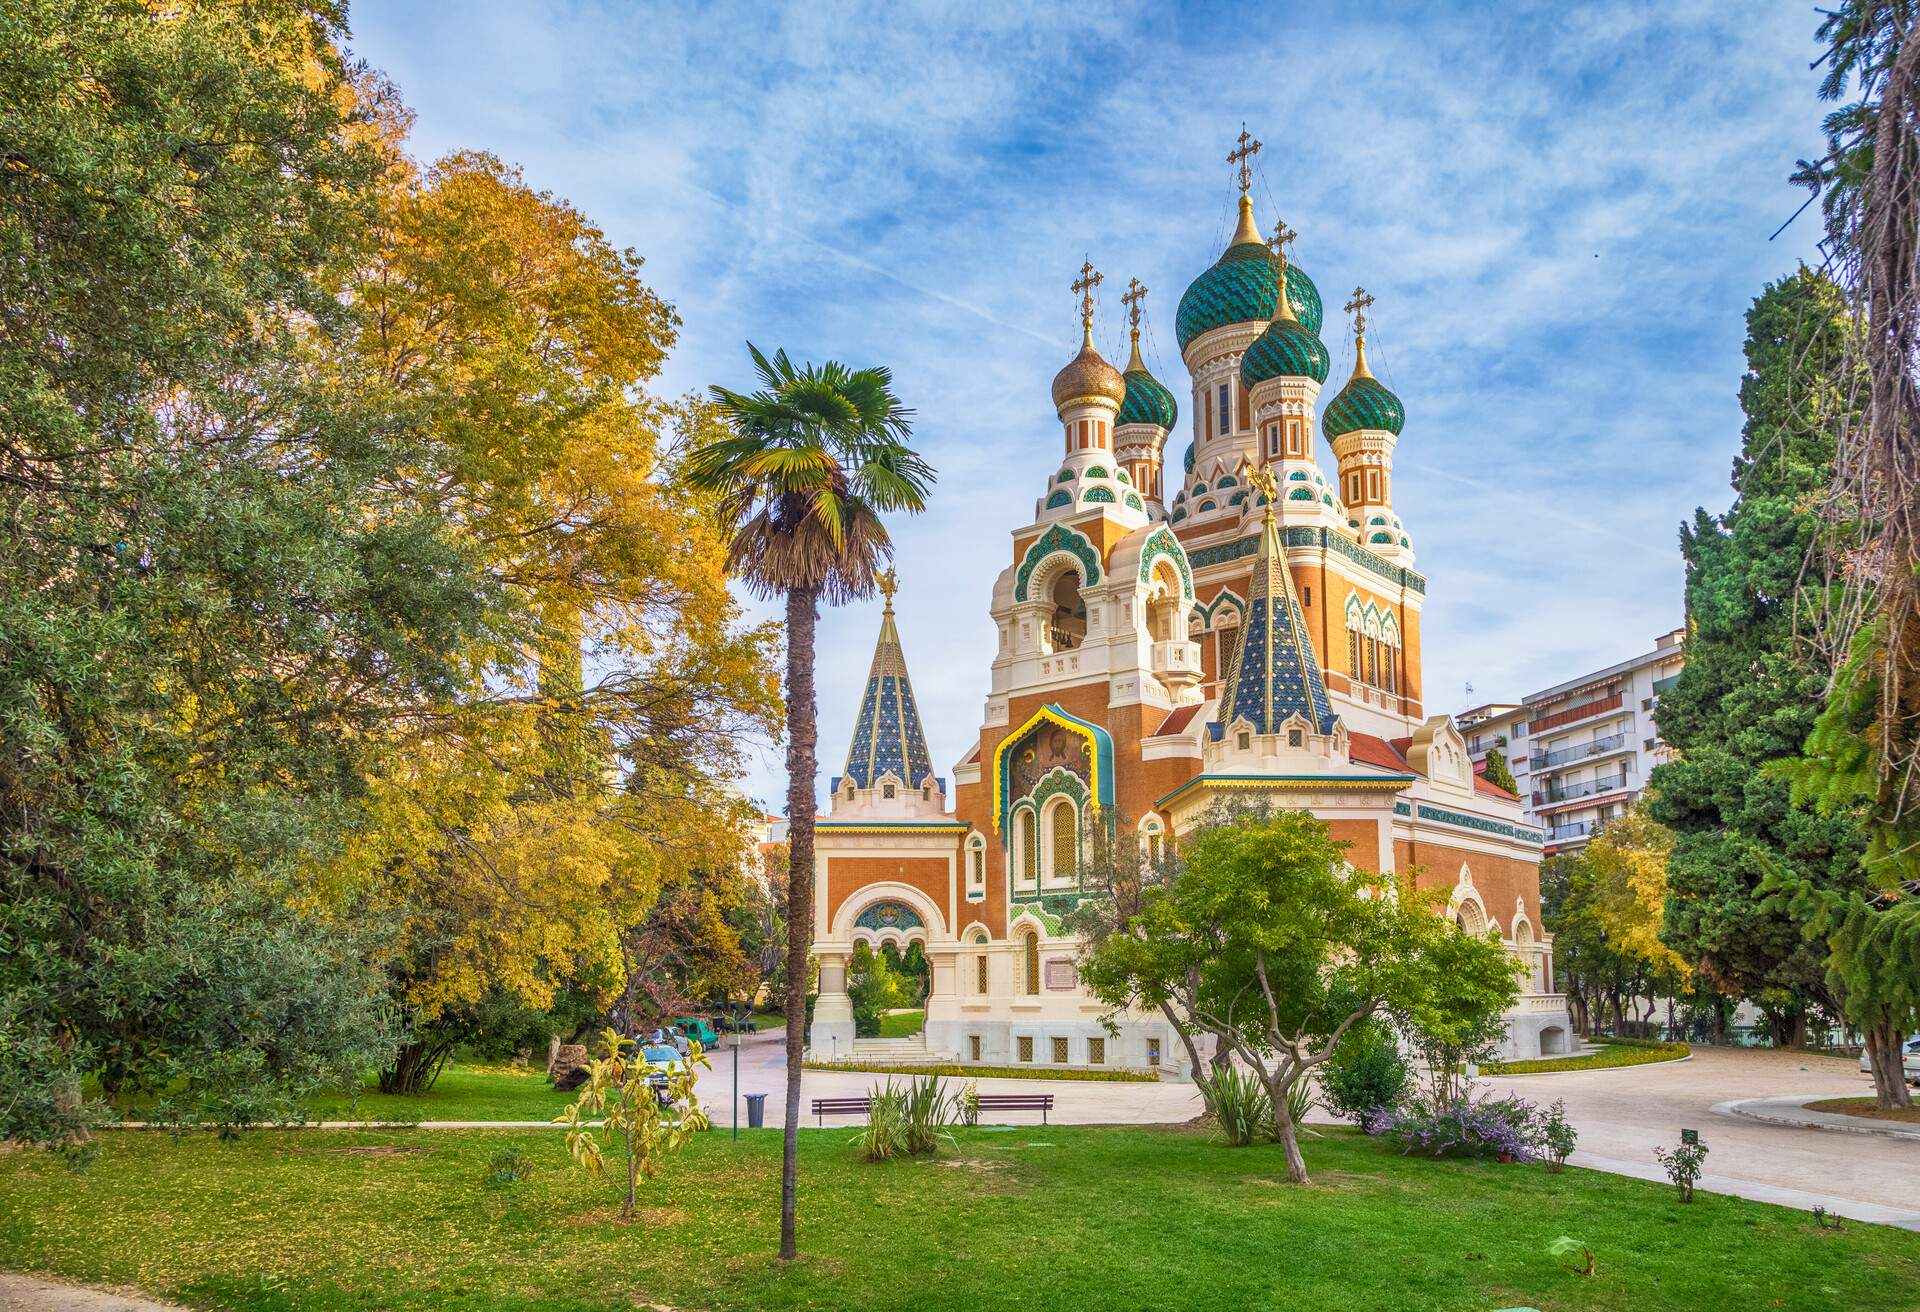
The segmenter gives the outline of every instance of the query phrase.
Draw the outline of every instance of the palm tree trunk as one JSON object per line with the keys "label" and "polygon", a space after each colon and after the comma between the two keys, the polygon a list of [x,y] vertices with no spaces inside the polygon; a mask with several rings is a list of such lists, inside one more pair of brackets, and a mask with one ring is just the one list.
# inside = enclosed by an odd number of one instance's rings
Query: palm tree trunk
{"label": "palm tree trunk", "polygon": [[786,681],[789,789],[788,973],[786,1007],[786,1053],[787,1077],[782,1176],[780,1259],[796,1259],[797,1150],[814,894],[817,733],[814,666],[817,595],[812,589],[790,589],[787,595],[787,677]]}

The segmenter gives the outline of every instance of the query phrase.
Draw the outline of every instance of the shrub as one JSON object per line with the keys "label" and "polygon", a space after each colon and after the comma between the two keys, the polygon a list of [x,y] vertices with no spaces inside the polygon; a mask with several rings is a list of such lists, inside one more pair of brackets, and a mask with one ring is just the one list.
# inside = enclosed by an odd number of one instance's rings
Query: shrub
{"label": "shrub", "polygon": [[525,1179],[531,1174],[533,1165],[531,1156],[520,1149],[511,1147],[497,1150],[490,1159],[485,1181],[487,1186],[495,1188],[509,1187]]}
{"label": "shrub", "polygon": [[861,1146],[866,1160],[870,1162],[887,1161],[904,1154],[906,1135],[906,1109],[904,1096],[889,1079],[884,1086],[875,1085],[869,1092],[869,1121],[854,1141]]}
{"label": "shrub", "polygon": [[1261,1142],[1272,1136],[1273,1109],[1270,1091],[1255,1074],[1229,1064],[1202,1082],[1202,1091],[1209,1111],[1217,1122],[1219,1138],[1229,1146],[1242,1147]]}
{"label": "shrub", "polygon": [[1542,1143],[1550,1170],[1556,1173],[1564,1169],[1565,1162],[1577,1146],[1578,1134],[1565,1117],[1564,1100],[1556,1100],[1551,1106],[1540,1126]]}
{"label": "shrub", "polygon": [[1411,1074],[1392,1029],[1384,1023],[1370,1020],[1348,1031],[1321,1070],[1320,1076],[1325,1105],[1331,1112],[1364,1125],[1369,1114],[1397,1109],[1405,1095]]}
{"label": "shrub", "polygon": [[1694,1199],[1695,1184],[1699,1178],[1708,1149],[1704,1143],[1683,1143],[1670,1152],[1661,1147],[1656,1148],[1654,1154],[1676,1187],[1681,1202],[1690,1203]]}
{"label": "shrub", "polygon": [[929,1155],[935,1152],[941,1139],[952,1140],[946,1128],[955,1118],[955,1099],[945,1091],[939,1076],[928,1074],[908,1081],[902,1094],[903,1132],[901,1145],[908,1155]]}
{"label": "shrub", "polygon": [[1321,1137],[1319,1131],[1305,1124],[1305,1118],[1313,1110],[1314,1102],[1310,1080],[1302,1073],[1288,1089],[1287,1102],[1289,1118],[1299,1135],[1316,1138]]}
{"label": "shrub", "polygon": [[1398,1140],[1405,1155],[1417,1152],[1435,1156],[1508,1156],[1520,1162],[1534,1161],[1543,1135],[1543,1119],[1532,1104],[1512,1096],[1501,1098],[1464,1096],[1437,1107],[1426,1100],[1417,1101],[1401,1113],[1383,1112],[1368,1118],[1365,1128],[1372,1134],[1383,1134]]}

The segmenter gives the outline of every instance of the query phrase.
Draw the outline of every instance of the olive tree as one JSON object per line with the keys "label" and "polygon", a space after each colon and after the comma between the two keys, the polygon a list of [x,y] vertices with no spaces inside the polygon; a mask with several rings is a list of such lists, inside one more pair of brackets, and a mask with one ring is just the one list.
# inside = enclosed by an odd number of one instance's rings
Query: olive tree
{"label": "olive tree", "polygon": [[[1353,869],[1323,823],[1306,813],[1254,809],[1216,812],[1184,834],[1162,877],[1138,889],[1133,909],[1083,949],[1082,978],[1093,994],[1112,1009],[1164,1007],[1186,1035],[1206,1034],[1262,1081],[1271,1095],[1274,1137],[1286,1154],[1289,1180],[1308,1181],[1288,1098],[1296,1083],[1324,1063],[1351,1028],[1376,1014],[1422,1015],[1444,996],[1459,1010],[1490,1018],[1509,1008],[1517,993],[1519,965],[1494,940],[1468,938],[1407,879]],[[1459,984],[1462,962],[1468,964],[1473,988]]]}

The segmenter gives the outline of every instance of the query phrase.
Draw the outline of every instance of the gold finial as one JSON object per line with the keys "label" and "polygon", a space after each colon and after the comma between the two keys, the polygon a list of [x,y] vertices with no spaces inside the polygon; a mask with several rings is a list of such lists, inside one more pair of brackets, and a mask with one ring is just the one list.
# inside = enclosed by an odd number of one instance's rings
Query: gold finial
{"label": "gold finial", "polygon": [[1085,260],[1081,268],[1080,275],[1071,285],[1072,290],[1080,296],[1083,327],[1090,341],[1094,309],[1093,291],[1103,280],[1103,275],[1095,271],[1089,260]]}
{"label": "gold finial", "polygon": [[1353,314],[1356,339],[1356,359],[1354,371],[1355,377],[1372,377],[1365,360],[1365,312],[1377,299],[1360,287],[1356,287],[1352,297],[1343,308]]}
{"label": "gold finial", "polygon": [[1286,275],[1290,263],[1288,248],[1299,234],[1287,225],[1284,220],[1276,220],[1274,232],[1268,243],[1277,263],[1276,278],[1277,293],[1274,320],[1297,321],[1291,302]]}
{"label": "gold finial", "polygon": [[1251,158],[1263,148],[1262,143],[1251,138],[1243,121],[1242,130],[1237,139],[1238,147],[1227,155],[1227,162],[1237,166],[1237,177],[1242,198],[1250,193],[1251,181]]}
{"label": "gold finial", "polygon": [[1121,300],[1126,304],[1130,329],[1131,358],[1128,367],[1128,371],[1145,368],[1139,353],[1140,324],[1142,316],[1140,303],[1148,293],[1148,288],[1136,278],[1130,279],[1128,291],[1122,295]]}
{"label": "gold finial", "polygon": [[878,587],[883,595],[884,601],[883,614],[893,614],[892,600],[898,588],[897,574],[896,570],[890,567],[880,575],[877,581]]}
{"label": "gold finial", "polygon": [[1249,474],[1248,480],[1252,487],[1266,499],[1265,518],[1270,521],[1275,516],[1275,504],[1278,499],[1278,480],[1270,466],[1262,465]]}

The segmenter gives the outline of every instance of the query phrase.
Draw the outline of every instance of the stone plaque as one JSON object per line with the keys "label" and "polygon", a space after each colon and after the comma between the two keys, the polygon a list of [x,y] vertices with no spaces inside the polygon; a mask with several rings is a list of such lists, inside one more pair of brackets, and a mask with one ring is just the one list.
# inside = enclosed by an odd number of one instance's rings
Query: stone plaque
{"label": "stone plaque", "polygon": [[1050,991],[1073,991],[1077,985],[1077,973],[1073,960],[1068,957],[1049,958],[1045,964],[1045,986]]}

